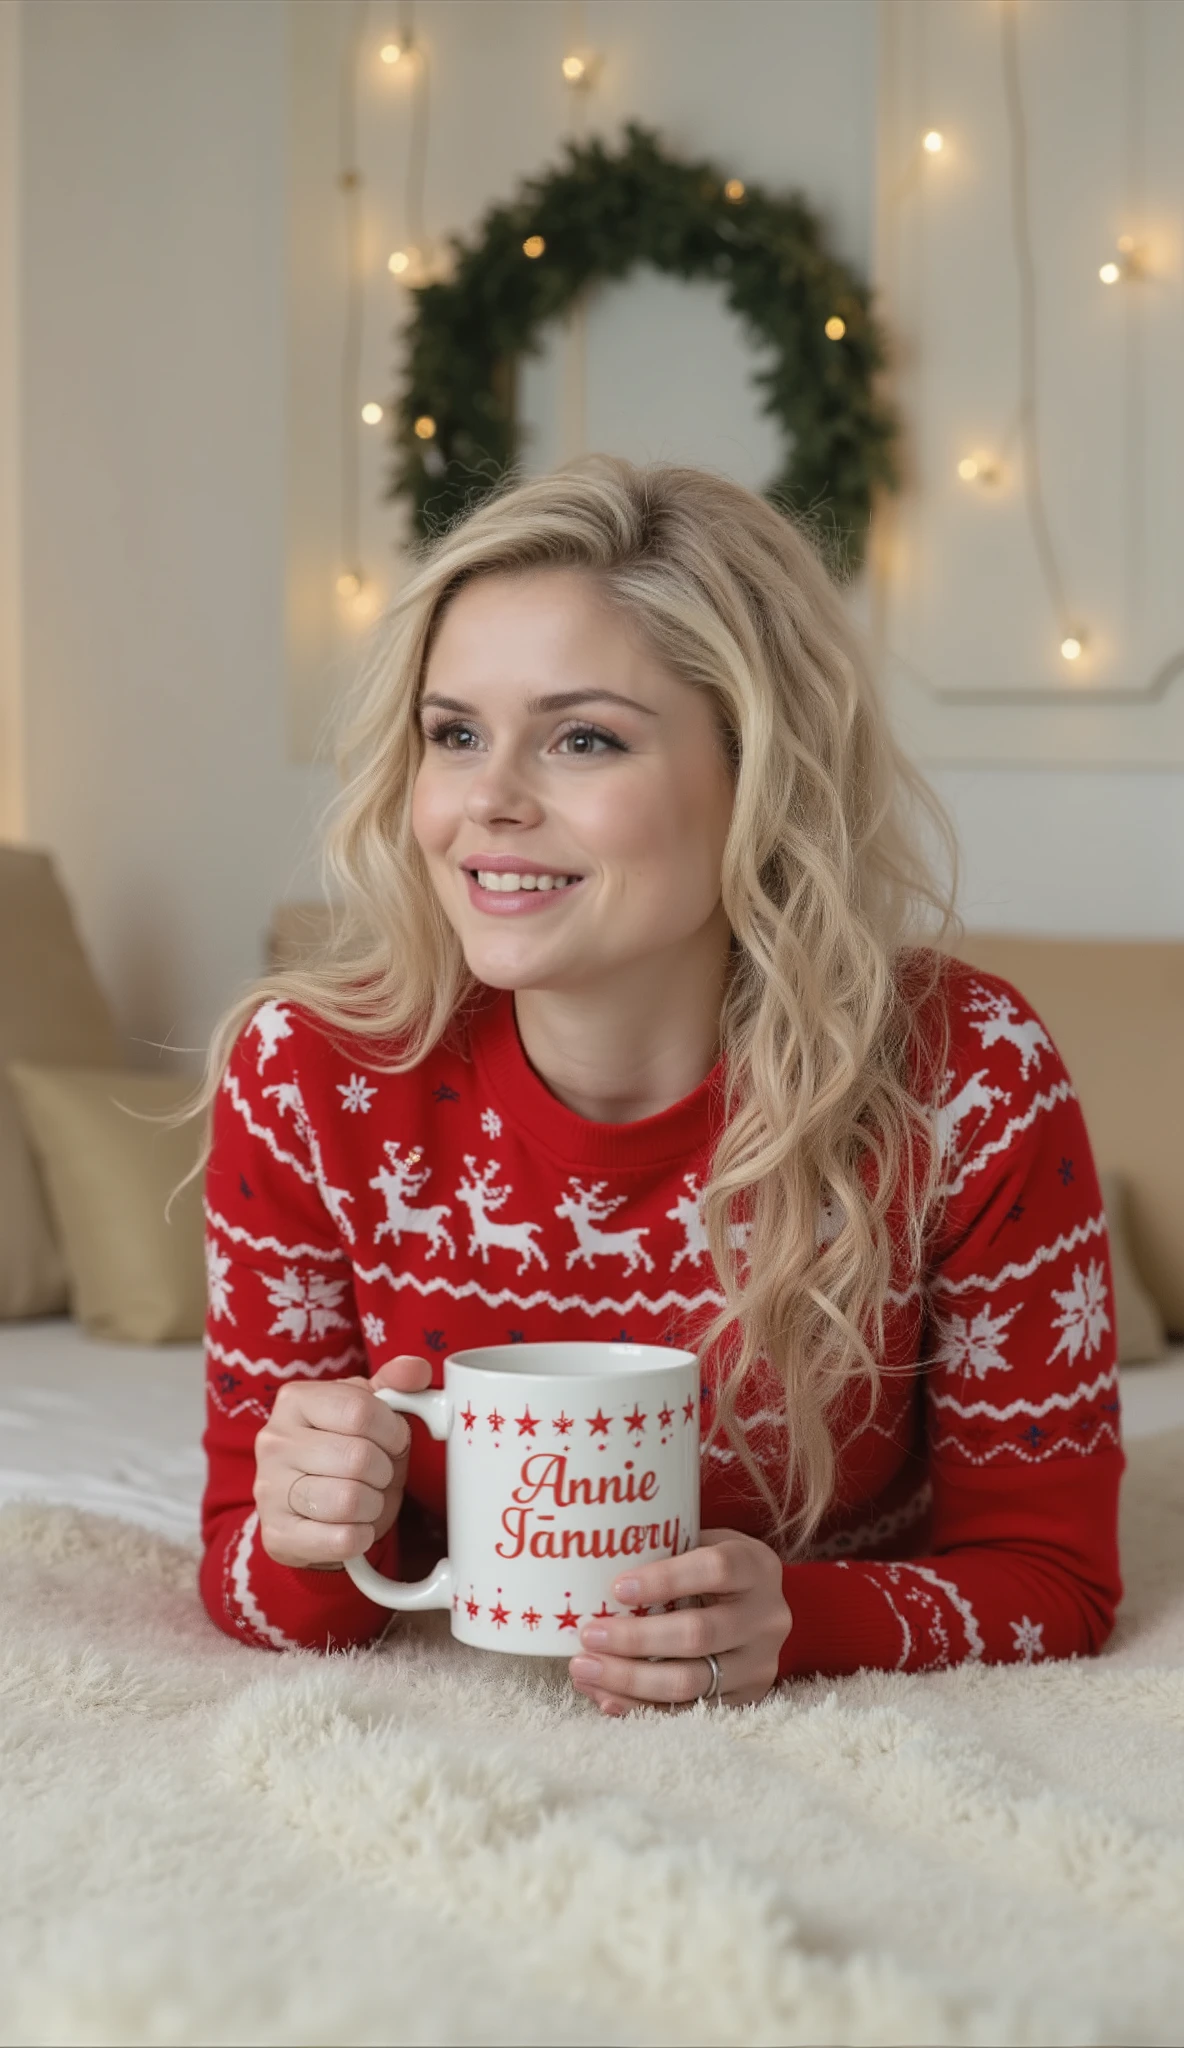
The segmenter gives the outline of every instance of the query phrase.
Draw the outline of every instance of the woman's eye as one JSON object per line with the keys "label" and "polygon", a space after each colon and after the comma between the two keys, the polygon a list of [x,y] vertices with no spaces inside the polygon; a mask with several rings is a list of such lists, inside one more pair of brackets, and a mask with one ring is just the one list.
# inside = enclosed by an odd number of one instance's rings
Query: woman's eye
{"label": "woman's eye", "polygon": [[[593,727],[581,726],[562,735],[563,740],[598,741],[603,745],[616,750],[623,750],[620,743],[616,738]],[[574,750],[580,754],[591,750],[582,746]]]}
{"label": "woman's eye", "polygon": [[[583,742],[595,741],[610,749],[625,751],[622,743],[612,735],[591,726],[578,726],[560,735],[556,744],[563,744],[568,741],[581,742],[571,750],[578,757],[592,755],[595,750]],[[452,740],[461,735],[474,736],[474,729],[454,720],[428,729],[425,735],[429,743],[449,751],[458,750],[451,745]],[[459,750],[469,750],[464,746]]]}

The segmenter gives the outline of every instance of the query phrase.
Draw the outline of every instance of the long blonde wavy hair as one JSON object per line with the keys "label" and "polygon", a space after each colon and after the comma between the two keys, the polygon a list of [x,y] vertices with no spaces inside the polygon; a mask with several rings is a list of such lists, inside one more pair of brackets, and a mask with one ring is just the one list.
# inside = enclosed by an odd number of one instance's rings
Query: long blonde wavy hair
{"label": "long blonde wavy hair", "polygon": [[[701,1197],[705,1233],[725,1301],[697,1344],[701,1359],[728,1333],[732,1359],[719,1384],[715,1420],[749,1473],[787,1550],[804,1551],[835,1492],[835,1408],[864,1382],[869,1417],[880,1385],[892,1250],[888,1213],[902,1175],[907,1189],[908,1254],[919,1271],[940,1177],[932,1120],[948,1051],[948,1026],[937,1034],[922,1086],[909,1085],[908,1052],[943,970],[942,943],[956,931],[957,841],[940,801],[896,745],[874,686],[867,654],[808,526],[731,480],[696,468],[591,455],[537,480],[513,479],[421,549],[410,576],[369,639],[335,749],[340,785],[322,822],[322,873],[333,929],[318,956],[265,974],[234,1001],[212,1034],[203,1082],[180,1119],[207,1114],[198,1173],[209,1157],[213,1102],[235,1040],[261,1000],[291,1001],[353,1040],[397,1038],[394,1058],[370,1060],[372,1071],[402,1073],[417,1066],[484,995],[433,887],[411,825],[412,792],[423,749],[416,708],[433,633],[450,598],[473,577],[557,566],[588,571],[606,601],[622,609],[673,673],[709,696],[734,775],[734,803],[719,884],[733,936],[720,1020],[726,1117]],[[787,1454],[784,1496],[777,1501],[736,1417],[740,1384],[762,1358],[784,1384]],[[943,888],[923,842],[925,816],[947,856],[949,880]],[[740,1216],[750,1225],[746,1251],[738,1260],[730,1225]],[[842,1228],[819,1247],[820,1205]]]}

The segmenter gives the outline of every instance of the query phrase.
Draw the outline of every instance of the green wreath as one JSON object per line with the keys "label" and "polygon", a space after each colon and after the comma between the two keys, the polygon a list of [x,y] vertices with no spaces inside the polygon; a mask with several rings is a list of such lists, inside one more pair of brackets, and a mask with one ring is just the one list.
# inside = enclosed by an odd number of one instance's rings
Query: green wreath
{"label": "green wreath", "polygon": [[771,344],[776,360],[753,377],[765,392],[761,410],[779,421],[788,445],[782,468],[763,492],[772,502],[810,517],[839,570],[854,571],[863,559],[874,484],[897,489],[896,414],[872,387],[886,359],[885,338],[872,315],[870,290],[826,246],[820,220],[800,194],[775,197],[761,187],[728,181],[713,163],[681,161],[664,152],[656,135],[630,122],[624,147],[613,156],[599,139],[567,145],[567,165],[523,184],[515,201],[488,210],[472,245],[451,237],[452,275],[419,288],[404,339],[404,384],[393,409],[396,462],[387,497],[408,497],[418,535],[426,538],[466,512],[516,465],[515,364],[521,353],[538,353],[541,333],[591,282],[621,277],[639,262],[682,277],[715,276],[753,341]]}

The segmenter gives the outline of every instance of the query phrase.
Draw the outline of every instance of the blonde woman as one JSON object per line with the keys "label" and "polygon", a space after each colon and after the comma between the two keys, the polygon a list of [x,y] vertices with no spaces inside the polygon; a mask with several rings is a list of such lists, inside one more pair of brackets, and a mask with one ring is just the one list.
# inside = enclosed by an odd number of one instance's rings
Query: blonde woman
{"label": "blonde woman", "polygon": [[702,1540],[694,1550],[629,1570],[614,1585],[617,1617],[581,1626],[571,1681],[608,1715],[710,1699],[743,1706],[797,1675],[1088,1655],[1107,1639],[1120,1593],[1115,1531],[1121,1455],[1109,1256],[1101,1197],[1079,1105],[1050,1037],[1018,991],[951,958],[952,900],[931,877],[919,835],[926,818],[954,851],[941,809],[893,742],[841,595],[803,528],[737,484],[695,469],[595,457],[501,491],[423,551],[360,676],[325,846],[337,928],[322,958],[268,976],[235,1004],[214,1037],[207,1068],[208,1458],[201,1592],[213,1621],[250,1645],[328,1649],[373,1640],[390,1624],[341,1564],[362,1553],[389,1576],[416,1577],[445,1552],[443,1445],[373,1396],[372,1387],[440,1385],[445,1353],[481,1343],[593,1337],[696,1347],[703,1381]]}

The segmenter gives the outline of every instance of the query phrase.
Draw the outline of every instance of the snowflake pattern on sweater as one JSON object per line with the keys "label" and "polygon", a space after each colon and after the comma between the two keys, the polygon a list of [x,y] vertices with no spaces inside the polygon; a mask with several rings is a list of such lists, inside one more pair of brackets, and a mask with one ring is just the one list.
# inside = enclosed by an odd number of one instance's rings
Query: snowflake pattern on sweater
{"label": "snowflake pattern on sweater", "polygon": [[[482,1344],[590,1337],[691,1347],[722,1301],[699,1206],[723,1116],[722,1068],[667,1111],[628,1125],[589,1122],[552,1096],[524,1057],[509,992],[493,991],[475,1014],[466,1046],[440,1045],[409,1074],[376,1073],[367,1041],[342,1046],[294,1004],[263,1002],[236,1040],[216,1103],[207,1182],[207,1460],[200,1589],[218,1626],[261,1648],[340,1647],[377,1638],[390,1621],[344,1574],[281,1567],[262,1548],[253,1491],[255,1438],[284,1383],[367,1374],[400,1352],[426,1356],[440,1386],[446,1353]],[[805,1561],[781,1555],[793,1626],[781,1650],[780,1677],[871,1668],[926,1670],[966,1661],[1028,1661],[1096,1651],[1109,1633],[1120,1594],[1115,1529],[1122,1460],[1112,1285],[1104,1212],[1085,1124],[1070,1079],[1044,1025],[1010,984],[952,961],[937,1001],[949,1014],[950,1046],[934,1131],[943,1159],[945,1201],[922,1272],[896,1270],[886,1320],[883,1392],[868,1428],[842,1430],[835,1501]],[[414,1417],[407,1494],[398,1523],[368,1554],[382,1572],[414,1578],[446,1551],[444,1449]],[[702,1524],[771,1539],[765,1505],[714,1418],[708,1371],[702,1384]],[[747,1442],[781,1495],[787,1434],[779,1381],[763,1366],[739,1403]],[[817,1217],[820,1248],[843,1228],[842,1209],[828,1200]]]}

